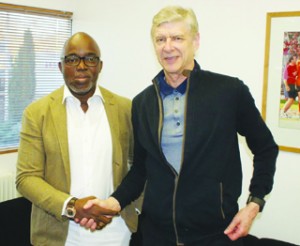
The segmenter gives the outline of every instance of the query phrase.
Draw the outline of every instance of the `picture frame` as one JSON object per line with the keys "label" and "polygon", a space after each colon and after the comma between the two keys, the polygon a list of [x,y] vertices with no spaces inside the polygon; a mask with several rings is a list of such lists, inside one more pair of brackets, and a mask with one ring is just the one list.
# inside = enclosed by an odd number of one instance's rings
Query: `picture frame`
{"label": "picture frame", "polygon": [[[291,71],[291,68],[287,69],[289,58],[293,56],[294,50],[291,45],[297,42],[292,40],[298,40],[299,46],[294,46],[300,48],[300,11],[293,12],[273,12],[267,13],[266,20],[266,34],[265,47],[264,68],[263,87],[262,110],[262,116],[272,133],[278,145],[280,150],[298,153],[300,153],[300,96],[296,97],[289,109],[285,112],[288,103],[286,103],[289,98],[285,83],[289,86],[287,82],[287,70]],[[299,65],[300,63],[300,56],[299,58]]]}

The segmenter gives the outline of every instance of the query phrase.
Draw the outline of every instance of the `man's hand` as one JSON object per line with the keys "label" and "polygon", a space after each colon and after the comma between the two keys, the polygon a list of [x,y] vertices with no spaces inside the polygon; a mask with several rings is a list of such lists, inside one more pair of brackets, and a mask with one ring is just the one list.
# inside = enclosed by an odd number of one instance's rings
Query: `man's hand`
{"label": "man's hand", "polygon": [[240,210],[235,216],[230,224],[224,232],[232,241],[237,240],[237,239],[245,236],[248,235],[250,229],[253,222],[255,218],[259,212],[259,205],[253,202],[250,202],[247,206]]}
{"label": "man's hand", "polygon": [[[107,214],[104,216],[111,221],[113,216],[118,214],[118,213],[121,209],[119,203],[115,198],[111,197],[105,200],[101,200],[94,197],[94,199],[88,199],[86,203],[83,207],[83,209],[88,210],[92,209],[93,207],[97,207],[103,209],[101,210],[113,211],[113,213]],[[93,231],[94,230],[99,230],[105,227],[108,224],[104,221],[96,221],[93,219],[88,218],[90,217],[85,217],[78,221],[80,224],[82,226]]]}
{"label": "man's hand", "polygon": [[[75,204],[76,214],[74,219],[76,223],[83,221],[87,221],[83,224],[88,229],[94,230],[97,229],[101,229],[109,223],[111,222],[113,216],[119,213],[118,212],[118,211],[111,209],[99,206],[93,206],[93,203],[90,203],[91,205],[85,209],[84,206],[88,201],[93,200],[91,201],[97,200],[95,196],[90,196],[88,197],[82,198],[77,200]],[[89,222],[87,225],[85,224]]]}
{"label": "man's hand", "polygon": [[97,205],[103,208],[104,208],[116,211],[116,212],[120,212],[121,208],[119,202],[113,197],[109,197],[109,198],[105,200],[95,199],[86,201],[88,202],[84,205],[84,209],[88,209],[92,207],[93,205]]}

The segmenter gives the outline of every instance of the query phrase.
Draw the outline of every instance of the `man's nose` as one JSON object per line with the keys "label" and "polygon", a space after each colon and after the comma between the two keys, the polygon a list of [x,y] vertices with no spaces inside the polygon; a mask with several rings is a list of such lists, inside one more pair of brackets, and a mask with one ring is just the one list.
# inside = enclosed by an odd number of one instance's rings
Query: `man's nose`
{"label": "man's nose", "polygon": [[171,50],[173,47],[172,39],[171,38],[167,38],[165,44],[164,45],[164,49],[167,50]]}
{"label": "man's nose", "polygon": [[81,58],[79,64],[77,65],[77,69],[86,69],[87,67],[84,62],[84,59]]}

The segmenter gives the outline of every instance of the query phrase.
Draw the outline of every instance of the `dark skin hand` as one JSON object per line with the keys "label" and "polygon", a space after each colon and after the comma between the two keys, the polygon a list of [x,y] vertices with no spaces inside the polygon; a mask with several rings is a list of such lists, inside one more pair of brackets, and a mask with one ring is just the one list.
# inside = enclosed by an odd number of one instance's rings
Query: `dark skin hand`
{"label": "dark skin hand", "polygon": [[107,224],[111,222],[113,216],[117,215],[119,213],[116,211],[108,209],[95,205],[94,205],[88,209],[84,209],[83,207],[87,202],[87,201],[97,198],[93,196],[88,196],[90,197],[87,197],[76,200],[75,204],[76,214],[74,219],[77,223],[81,221],[84,218],[91,219],[95,222],[96,222],[97,226],[95,229],[99,230],[106,226]]}

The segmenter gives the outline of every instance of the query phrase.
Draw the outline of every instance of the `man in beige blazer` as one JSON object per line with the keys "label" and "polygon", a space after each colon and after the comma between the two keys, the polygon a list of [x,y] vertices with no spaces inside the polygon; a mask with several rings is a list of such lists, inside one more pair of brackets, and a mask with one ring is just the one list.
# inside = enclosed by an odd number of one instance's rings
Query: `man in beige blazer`
{"label": "man in beige blazer", "polygon": [[[72,243],[71,239],[76,241],[77,232],[83,233],[78,240],[90,236],[93,243],[102,242],[101,233],[105,233],[105,229],[110,227],[113,222],[101,230],[104,221],[122,218],[132,233],[136,230],[137,215],[133,204],[118,216],[113,218],[102,216],[108,214],[115,215],[114,211],[104,210],[96,206],[88,210],[83,209],[84,204],[93,197],[97,197],[97,194],[90,194],[84,197],[76,197],[72,192],[76,193],[76,189],[71,187],[78,187],[84,191],[89,189],[89,184],[108,175],[108,182],[112,182],[113,190],[117,187],[127,172],[132,158],[131,105],[130,100],[117,95],[97,85],[98,76],[102,68],[102,62],[100,58],[100,50],[94,39],[85,33],[76,33],[64,44],[63,55],[59,67],[64,77],[65,85],[41,99],[34,102],[25,109],[23,116],[19,152],[18,156],[16,185],[19,192],[32,202],[31,241],[33,245],[57,246],[62,245],[81,245]],[[96,144],[90,144],[91,153],[87,152],[91,158],[86,158],[83,164],[76,158],[82,154],[76,152],[76,148],[82,143],[85,147],[85,141],[80,134],[82,130],[80,121],[79,128],[73,127],[78,119],[75,115],[79,111],[80,117],[89,117],[91,121],[95,120],[91,114],[92,107],[94,102],[92,98],[102,98],[96,104],[95,109],[104,108],[103,112],[104,122],[107,117],[110,141],[104,139],[100,141],[96,131],[87,136],[87,143],[93,142]],[[71,175],[73,171],[90,169],[90,161],[93,168],[98,168],[97,165],[103,160],[97,160],[93,155],[111,143],[112,147],[108,147],[108,154],[106,158],[111,158],[111,163],[104,163],[112,173],[94,172],[91,177],[84,179],[84,175]],[[83,218],[92,219],[97,222],[98,226],[89,231],[74,222]],[[101,126],[91,124],[87,129],[97,129],[101,131]],[[104,245],[129,245],[124,241],[120,243],[107,243]],[[76,142],[69,139],[76,139],[78,134],[82,141]]]}

